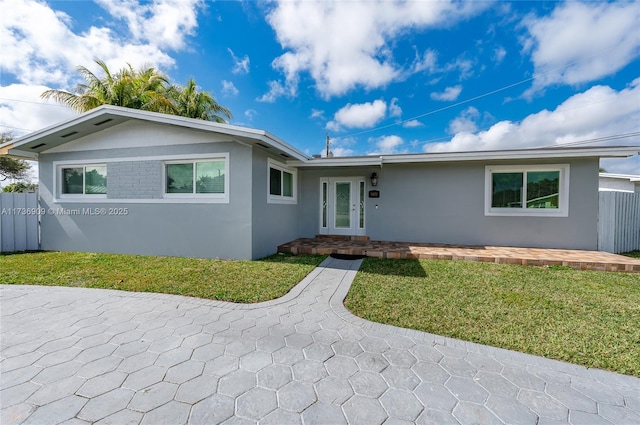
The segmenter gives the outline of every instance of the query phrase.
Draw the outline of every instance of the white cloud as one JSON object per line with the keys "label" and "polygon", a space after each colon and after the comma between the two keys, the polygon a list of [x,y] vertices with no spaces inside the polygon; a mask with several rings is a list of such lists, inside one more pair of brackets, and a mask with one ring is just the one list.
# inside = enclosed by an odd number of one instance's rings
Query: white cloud
{"label": "white cloud", "polygon": [[[487,130],[475,133],[465,132],[458,133],[448,142],[424,144],[424,151],[429,152],[514,149],[556,145],[614,135],[626,134],[640,131],[640,107],[638,101],[640,97],[640,78],[636,78],[627,88],[617,91],[607,86],[595,86],[581,93],[576,94],[567,99],[553,111],[545,110],[530,115],[520,122],[502,121],[495,124]],[[610,144],[640,144],[640,140],[636,139],[614,140]]]}
{"label": "white cloud", "polygon": [[249,68],[250,60],[248,55],[246,55],[242,58],[238,58],[230,48],[227,49],[231,56],[234,62],[234,66],[231,73],[238,74],[249,74]]}
{"label": "white cloud", "polygon": [[404,122],[402,125],[405,128],[414,128],[423,127],[424,125],[423,123],[416,119],[415,119]]}
{"label": "white cloud", "polygon": [[477,130],[477,126],[476,122],[480,117],[480,113],[476,108],[471,106],[463,111],[455,118],[449,123],[449,133],[454,134],[466,132],[474,132]]}
{"label": "white cloud", "polygon": [[320,110],[313,108],[312,107],[312,111],[310,115],[310,118],[317,119],[325,119],[324,114],[324,110]]}
{"label": "white cloud", "polygon": [[0,86],[0,132],[12,132],[15,138],[20,136],[77,116],[77,114],[67,107],[54,103],[46,103],[40,98],[40,94],[50,88],[45,86],[39,86],[19,84],[13,84],[6,86]]}
{"label": "white cloud", "polygon": [[98,69],[94,62],[94,58],[102,58],[111,69],[117,69],[125,65],[125,60],[133,66],[138,67],[144,64],[167,67],[174,66],[174,60],[161,50],[158,44],[127,43],[119,38],[111,29],[103,27],[90,27],[87,31],[77,34],[72,31],[70,24],[71,18],[63,12],[55,11],[45,4],[32,0],[0,0],[0,8],[4,17],[0,21],[0,37],[3,51],[0,63],[0,71],[13,76],[20,82],[31,85],[53,85],[59,87],[69,88],[77,77],[75,66],[84,65],[96,73]]}
{"label": "white cloud", "polygon": [[126,21],[130,32],[136,41],[143,41],[164,48],[169,48],[175,50],[185,48],[185,37],[193,35],[197,27],[197,8],[205,6],[201,0],[160,0],[141,4],[134,0],[95,0],[113,16]]}
{"label": "white cloud", "polygon": [[270,88],[269,91],[256,99],[258,101],[268,103],[273,103],[280,97],[284,96],[289,97],[294,97],[297,93],[297,84],[298,82],[297,79],[295,81],[291,80],[286,81],[284,85],[278,81],[269,81],[268,84]]}
{"label": "white cloud", "polygon": [[367,154],[369,155],[378,155],[389,154],[406,153],[408,149],[402,149],[404,144],[404,140],[400,136],[394,135],[390,135],[386,136],[382,136],[377,138],[370,138],[369,142],[375,144],[375,149]]}
{"label": "white cloud", "polygon": [[249,109],[245,111],[244,114],[251,122],[256,115],[257,115],[257,111],[253,109]]}
{"label": "white cloud", "polygon": [[498,47],[494,49],[493,61],[497,64],[499,64],[503,61],[505,56],[506,56],[507,52],[502,46],[498,46]]}
{"label": "white cloud", "polygon": [[232,82],[227,80],[223,80],[222,83],[222,94],[228,96],[235,96],[239,94],[239,91]]}
{"label": "white cloud", "polygon": [[432,100],[445,101],[453,101],[457,99],[460,94],[462,90],[461,84],[456,86],[448,87],[442,92],[432,92],[430,96]]}
{"label": "white cloud", "polygon": [[437,70],[437,54],[435,50],[431,49],[427,49],[421,57],[416,52],[416,57],[412,66],[412,72],[416,72],[414,73],[425,71],[432,73]]}
{"label": "white cloud", "polygon": [[[308,72],[316,83],[316,89],[325,98],[343,94],[356,87],[370,89],[384,86],[392,81],[406,77],[407,72],[417,72],[417,68],[428,69],[431,58],[427,55],[415,64],[412,69],[404,69],[394,61],[391,49],[392,41],[409,29],[422,29],[452,25],[488,7],[488,2],[465,2],[443,1],[434,2],[397,0],[389,1],[310,2],[301,0],[281,0],[276,3],[267,16],[267,20],[274,29],[280,44],[287,51],[273,61],[272,66],[284,74],[285,82],[280,82],[279,87],[297,86],[300,73]],[[268,97],[297,92],[289,90],[275,90],[272,84]]]}
{"label": "white cloud", "polygon": [[567,84],[572,85],[593,81],[612,74],[624,67],[640,55],[640,38],[638,30],[640,19],[640,7],[638,1],[622,2],[572,2],[560,3],[549,16],[539,18],[529,17],[522,22],[529,34],[522,40],[526,51],[531,51],[535,71],[533,88],[526,94],[531,94],[547,86],[554,84]]}
{"label": "white cloud", "polygon": [[399,107],[398,102],[398,98],[392,98],[392,99],[389,105],[389,116],[392,117],[400,117],[402,114],[402,109]]}
{"label": "white cloud", "polygon": [[[355,150],[351,147],[357,143],[356,139],[349,137],[343,138],[336,138],[330,139],[330,150],[331,154],[335,157],[342,157],[351,156],[355,155]],[[326,157],[326,146],[319,154],[323,157]]]}
{"label": "white cloud", "polygon": [[326,124],[328,130],[337,131],[344,127],[351,128],[369,128],[373,126],[386,116],[387,104],[382,100],[379,99],[372,102],[368,102],[361,104],[348,104],[336,112],[332,121]]}

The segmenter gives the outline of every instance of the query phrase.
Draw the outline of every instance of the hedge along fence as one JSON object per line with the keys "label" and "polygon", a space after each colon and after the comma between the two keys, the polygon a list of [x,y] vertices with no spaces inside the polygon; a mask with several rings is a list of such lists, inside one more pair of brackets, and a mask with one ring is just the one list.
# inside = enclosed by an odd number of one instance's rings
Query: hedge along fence
{"label": "hedge along fence", "polygon": [[38,193],[0,193],[0,252],[15,252],[37,250],[40,248],[39,215]]}

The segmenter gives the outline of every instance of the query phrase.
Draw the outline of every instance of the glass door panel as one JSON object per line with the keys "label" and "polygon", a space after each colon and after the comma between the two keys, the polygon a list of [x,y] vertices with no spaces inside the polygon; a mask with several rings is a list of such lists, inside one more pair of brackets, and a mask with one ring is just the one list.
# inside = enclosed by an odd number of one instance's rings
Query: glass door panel
{"label": "glass door panel", "polygon": [[351,182],[335,182],[335,228],[347,229],[351,227]]}

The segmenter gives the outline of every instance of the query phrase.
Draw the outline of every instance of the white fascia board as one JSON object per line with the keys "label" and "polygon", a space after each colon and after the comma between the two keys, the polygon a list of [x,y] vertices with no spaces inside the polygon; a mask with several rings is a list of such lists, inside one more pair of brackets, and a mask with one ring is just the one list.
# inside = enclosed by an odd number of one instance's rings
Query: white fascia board
{"label": "white fascia board", "polygon": [[8,151],[8,155],[9,157],[13,157],[15,159],[23,159],[37,161],[38,159],[38,153],[34,152],[30,152],[16,149],[9,149]]}
{"label": "white fascia board", "polygon": [[15,146],[17,147],[38,139],[42,138],[54,133],[65,129],[88,120],[97,116],[102,115],[101,111],[97,110],[103,107],[100,107],[83,114],[35,131],[13,140]]}
{"label": "white fascia board", "polygon": [[604,147],[600,149],[543,149],[495,151],[457,152],[398,155],[382,156],[383,163],[424,162],[438,162],[461,161],[486,160],[540,159],[568,158],[585,157],[601,157],[605,158],[620,157],[628,157],[640,154],[640,147],[616,147],[608,148]]}
{"label": "white fascia board", "polygon": [[281,139],[274,135],[270,133],[265,131],[260,139],[262,141],[284,152],[293,158],[302,161],[307,161],[311,159],[306,155],[294,147],[285,142]]}
{"label": "white fascia board", "polygon": [[15,148],[19,146],[69,128],[100,116],[113,116],[128,119],[136,119],[144,121],[160,123],[205,131],[215,132],[231,136],[242,137],[260,141],[283,151],[292,157],[301,160],[307,160],[307,156],[278,138],[262,130],[188,118],[179,116],[151,112],[118,107],[110,105],[103,105],[78,116],[34,132],[12,141]]}
{"label": "white fascia board", "polygon": [[354,166],[382,166],[382,158],[377,156],[373,156],[371,157],[341,157],[312,159],[307,161],[287,161],[287,165],[297,167],[307,168],[308,167],[331,167]]}
{"label": "white fascia board", "polygon": [[[294,158],[305,161],[308,157],[293,147],[277,137],[265,131],[246,127],[235,126],[230,124],[218,123],[210,121],[195,119],[172,115],[136,110],[125,110],[126,114],[123,115],[131,118],[157,122],[172,125],[182,126],[188,128],[214,132],[239,137],[243,137],[260,141],[281,150]],[[118,109],[117,112],[122,113],[123,109]],[[108,108],[113,110],[113,107]]]}
{"label": "white fascia board", "polygon": [[599,173],[599,177],[618,179],[628,180],[633,182],[634,181],[640,181],[640,175],[619,174],[611,173]]}

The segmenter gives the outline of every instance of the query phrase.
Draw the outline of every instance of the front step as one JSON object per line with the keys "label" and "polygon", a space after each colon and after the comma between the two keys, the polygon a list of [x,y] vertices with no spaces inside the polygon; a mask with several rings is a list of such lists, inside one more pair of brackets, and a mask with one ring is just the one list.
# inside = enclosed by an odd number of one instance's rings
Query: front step
{"label": "front step", "polygon": [[322,234],[324,235],[316,235],[316,239],[328,239],[340,241],[354,241],[367,242],[370,240],[369,236],[361,236],[339,235],[326,235]]}

